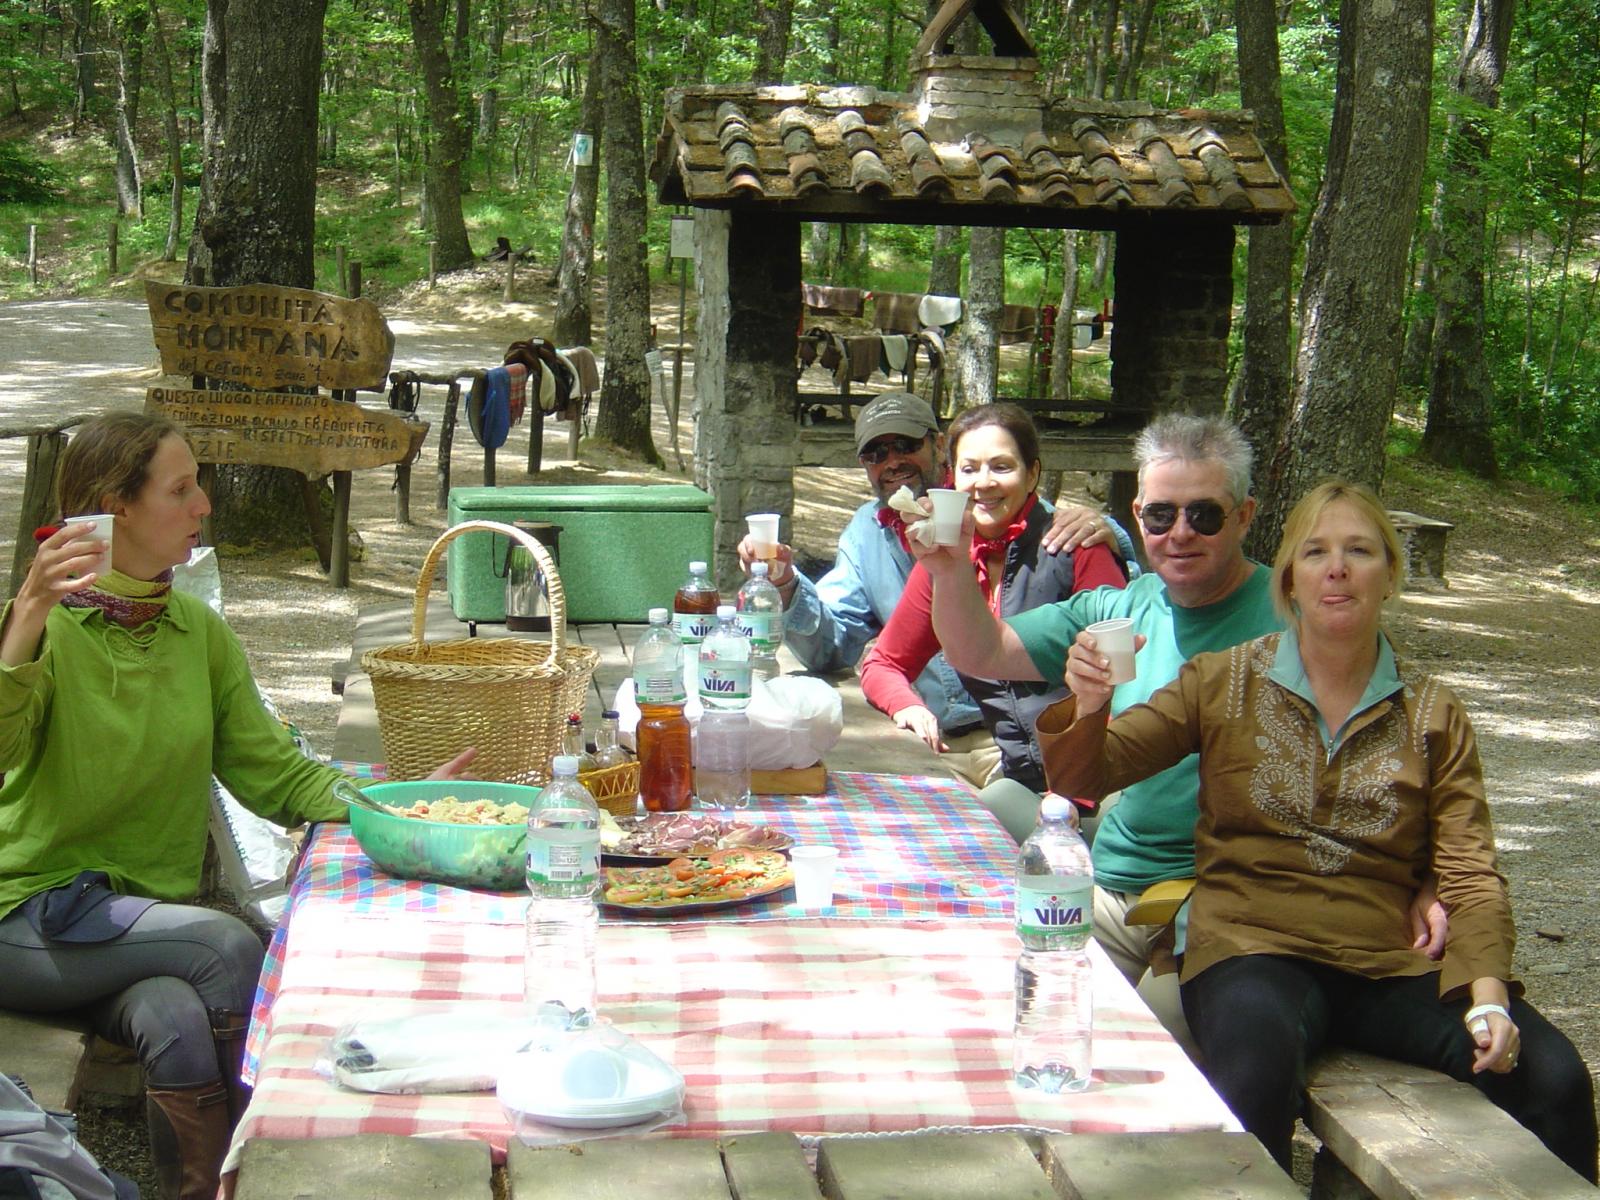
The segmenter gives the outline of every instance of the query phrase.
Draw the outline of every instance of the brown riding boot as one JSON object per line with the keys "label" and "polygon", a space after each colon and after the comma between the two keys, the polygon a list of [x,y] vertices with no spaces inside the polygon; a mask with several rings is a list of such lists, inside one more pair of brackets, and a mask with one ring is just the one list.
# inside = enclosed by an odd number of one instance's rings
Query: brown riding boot
{"label": "brown riding boot", "polygon": [[231,1136],[227,1090],[218,1082],[187,1089],[146,1089],[145,1109],[160,1200],[213,1200],[217,1191],[221,1167]]}
{"label": "brown riding boot", "polygon": [[252,1089],[242,1081],[241,1075],[249,1023],[249,1016],[222,1010],[211,1010],[210,1015],[212,1034],[223,1083],[227,1091],[230,1126],[237,1126],[252,1096]]}

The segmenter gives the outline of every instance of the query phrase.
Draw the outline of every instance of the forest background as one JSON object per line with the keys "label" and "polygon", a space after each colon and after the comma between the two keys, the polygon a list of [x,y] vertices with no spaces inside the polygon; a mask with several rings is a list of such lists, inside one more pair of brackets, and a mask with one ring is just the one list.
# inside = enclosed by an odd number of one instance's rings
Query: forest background
{"label": "forest background", "polygon": [[[558,311],[558,341],[588,340],[589,259],[598,256],[612,307],[639,295],[637,320],[605,322],[614,344],[598,433],[652,459],[642,354],[648,295],[633,279],[667,274],[667,210],[648,202],[643,170],[668,86],[748,80],[907,87],[910,52],[940,0],[280,0],[269,6],[207,0],[8,0],[0,14],[0,296],[13,298],[114,289],[105,246],[115,222],[124,277],[175,259],[219,284],[259,279],[339,291],[336,249],[361,262],[367,294],[379,299],[426,274],[430,248],[441,271],[468,264],[503,237],[574,294]],[[1540,0],[1397,0],[1030,0],[1016,5],[1037,46],[1048,95],[1144,101],[1166,108],[1254,108],[1261,138],[1301,205],[1291,225],[1257,228],[1238,239],[1230,405],[1257,444],[1268,518],[1326,470],[1381,484],[1386,453],[1414,453],[1491,478],[1505,472],[1589,501],[1600,497],[1600,368],[1591,352],[1600,270],[1593,253],[1600,6]],[[965,294],[978,310],[997,287],[1010,302],[1096,308],[1108,297],[1113,234],[968,230],[887,225],[817,226],[806,240],[806,278],[828,284]],[[223,115],[235,121],[234,159],[250,151],[244,119],[284,126],[307,153],[253,150],[254,166],[229,163]],[[604,175],[572,167],[574,132],[599,141]],[[289,217],[264,234],[260,191],[282,192]],[[1051,390],[1108,391],[1104,377],[1057,372]],[[217,231],[244,223],[269,248],[240,251]],[[969,400],[1021,389],[990,380],[963,375]],[[28,272],[28,226],[40,228],[41,283]]]}

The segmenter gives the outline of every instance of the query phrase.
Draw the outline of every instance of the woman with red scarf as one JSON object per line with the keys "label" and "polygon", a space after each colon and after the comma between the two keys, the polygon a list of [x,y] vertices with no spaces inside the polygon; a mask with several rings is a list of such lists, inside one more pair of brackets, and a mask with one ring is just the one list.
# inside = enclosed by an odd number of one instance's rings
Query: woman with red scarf
{"label": "woman with red scarf", "polygon": [[[998,403],[967,409],[953,421],[947,432],[954,487],[970,495],[974,530],[970,553],[980,586],[994,614],[1004,617],[1059,600],[1077,591],[1100,586],[1124,587],[1127,575],[1119,559],[1103,544],[1052,555],[1042,547],[1042,537],[1051,524],[1051,510],[1035,493],[1042,468],[1037,431],[1026,411],[1014,404]],[[914,681],[940,647],[931,619],[932,582],[920,562],[912,571],[898,606],[861,667],[862,690],[869,702],[938,751],[945,747],[938,723],[915,689]],[[999,750],[999,760],[987,783],[1002,775],[1040,793],[1046,789],[1043,762],[1033,731],[1037,713],[1067,694],[1066,687],[961,676]]]}

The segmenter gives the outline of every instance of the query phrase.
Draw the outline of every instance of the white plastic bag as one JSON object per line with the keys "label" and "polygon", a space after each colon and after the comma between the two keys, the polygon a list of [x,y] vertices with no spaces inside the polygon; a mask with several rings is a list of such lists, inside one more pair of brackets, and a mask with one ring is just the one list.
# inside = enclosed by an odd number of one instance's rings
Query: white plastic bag
{"label": "white plastic bag", "polygon": [[[786,674],[770,681],[754,680],[747,715],[751,724],[750,767],[755,770],[779,770],[814,766],[838,742],[843,730],[842,701],[836,689],[820,678]],[[636,750],[635,731],[640,717],[631,677],[619,686],[612,706],[618,713],[622,744]],[[697,726],[702,709],[692,681],[687,688],[685,714],[693,726]]]}
{"label": "white plastic bag", "polygon": [[446,1009],[361,1018],[344,1026],[331,1038],[316,1067],[319,1073],[352,1090],[394,1094],[482,1091],[493,1089],[503,1064],[529,1041],[529,1020],[522,1012],[452,1005]]}

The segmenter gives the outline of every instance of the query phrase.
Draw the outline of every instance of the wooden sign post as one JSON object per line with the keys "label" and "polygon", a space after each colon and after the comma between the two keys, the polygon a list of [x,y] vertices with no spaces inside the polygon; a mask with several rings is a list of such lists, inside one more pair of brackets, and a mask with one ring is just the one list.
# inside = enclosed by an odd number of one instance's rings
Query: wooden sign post
{"label": "wooden sign post", "polygon": [[[164,374],[195,376],[194,388],[152,387],[147,392],[146,411],[163,415],[182,425],[197,460],[203,464],[246,464],[290,468],[312,478],[333,474],[336,498],[330,569],[335,586],[348,586],[348,505],[349,471],[405,462],[416,454],[428,426],[390,411],[361,408],[351,398],[277,389],[319,387],[342,393],[383,385],[392,359],[394,336],[373,302],[269,284],[215,288],[147,282],[146,297]],[[199,386],[205,379],[232,386],[212,391]]]}

